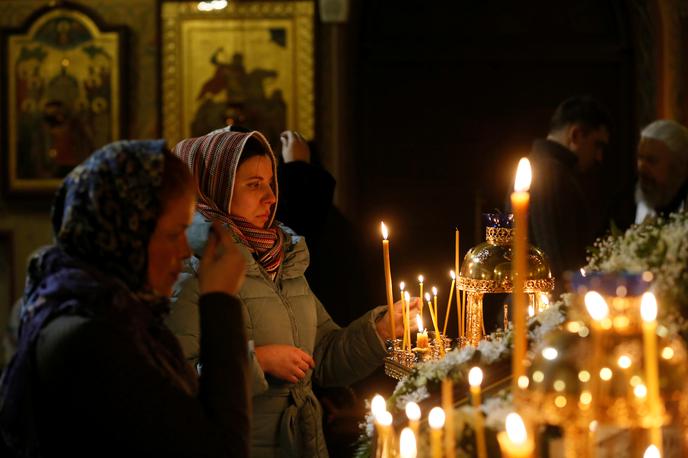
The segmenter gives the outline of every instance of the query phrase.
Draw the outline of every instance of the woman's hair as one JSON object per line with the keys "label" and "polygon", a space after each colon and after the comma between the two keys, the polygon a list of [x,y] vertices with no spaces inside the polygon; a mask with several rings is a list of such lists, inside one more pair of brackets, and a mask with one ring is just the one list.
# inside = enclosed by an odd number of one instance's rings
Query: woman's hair
{"label": "woman's hair", "polygon": [[161,184],[158,193],[162,209],[165,209],[168,203],[188,192],[196,193],[196,185],[188,167],[184,162],[168,150],[166,148],[163,152],[164,162]]}
{"label": "woman's hair", "polygon": [[259,140],[254,137],[249,137],[246,141],[239,160],[237,167],[241,165],[244,162],[252,157],[261,156],[268,156],[269,158],[269,153],[267,149]]}

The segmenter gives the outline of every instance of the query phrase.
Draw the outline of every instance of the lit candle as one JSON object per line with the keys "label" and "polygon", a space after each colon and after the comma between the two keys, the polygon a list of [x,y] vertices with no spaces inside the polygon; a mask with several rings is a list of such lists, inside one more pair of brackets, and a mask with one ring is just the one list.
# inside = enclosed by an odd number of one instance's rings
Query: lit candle
{"label": "lit candle", "polygon": [[481,390],[480,386],[482,382],[483,376],[482,370],[476,366],[469,371],[468,377],[470,388],[472,402],[475,418],[475,427],[478,457],[481,458],[487,458],[487,453],[482,414],[480,411],[481,399]]}
{"label": "lit candle", "polygon": [[[437,298],[438,292],[437,288],[434,286],[432,287],[433,299],[433,306],[435,319],[437,320],[437,327],[439,327],[439,318],[437,304]],[[439,332],[436,336],[437,339],[439,339]]]}
{"label": "lit candle", "polygon": [[383,238],[382,247],[383,245],[383,256],[385,275],[387,299],[388,303],[388,311],[390,326],[391,338],[396,339],[394,316],[394,306],[392,290],[392,282],[389,251],[388,231],[384,222],[381,222],[381,230]]}
{"label": "lit candle", "polygon": [[432,458],[442,458],[442,453],[441,443],[442,441],[442,429],[445,423],[445,413],[441,407],[434,407],[430,412],[428,418],[428,422],[431,429],[431,444]]}
{"label": "lit candle", "polygon": [[517,387],[517,381],[524,373],[524,362],[527,347],[525,313],[526,315],[526,297],[524,291],[524,285],[527,274],[527,247],[529,191],[532,173],[528,159],[522,158],[519,162],[515,180],[514,191],[511,195],[511,203],[514,216],[515,235],[513,241],[513,254],[512,269],[513,287],[512,294],[514,305],[512,318],[514,326],[513,337],[514,347],[512,364],[513,368],[514,393]]}
{"label": "lit candle", "polygon": [[442,393],[442,404],[445,415],[446,432],[444,437],[445,451],[445,458],[454,458],[456,455],[454,418],[453,414],[454,410],[453,393],[453,380],[448,376],[442,380],[441,395]]}
{"label": "lit candle", "polygon": [[649,445],[646,449],[643,455],[643,458],[661,458],[661,453],[659,449],[654,445]]}
{"label": "lit candle", "polygon": [[662,435],[661,431],[662,415],[662,408],[659,387],[657,351],[656,330],[657,303],[654,294],[647,292],[642,296],[640,309],[642,320],[645,371],[649,408],[653,423],[650,429],[650,436],[652,445],[656,446],[660,456],[662,453]]}
{"label": "lit candle", "polygon": [[427,331],[423,327],[422,317],[419,315],[417,315],[416,318],[418,326],[417,341],[416,346],[419,348],[428,348],[429,345]]}
{"label": "lit candle", "polygon": [[409,323],[408,322],[408,317],[406,314],[406,308],[404,302],[404,298],[405,282],[401,281],[399,286],[400,290],[402,313],[403,332],[402,347],[405,351],[407,347],[407,331]]}
{"label": "lit candle", "polygon": [[435,329],[436,337],[439,333],[438,324],[437,325],[436,317],[433,310],[433,307],[429,293],[425,293],[425,298],[427,302],[431,317],[432,322]]}
{"label": "lit candle", "polygon": [[[602,360],[603,356],[602,351],[602,334],[607,323],[611,324],[608,317],[609,313],[609,306],[603,297],[597,291],[588,291],[584,297],[584,302],[587,312],[593,320],[592,325],[593,331],[591,335],[593,351],[592,352],[592,367],[591,369],[593,374],[599,374],[602,367]],[[602,398],[602,385],[597,377],[592,385],[593,392],[592,397],[593,407],[597,410],[598,401]]]}
{"label": "lit candle", "polygon": [[420,408],[417,403],[413,402],[408,402],[406,405],[405,410],[407,417],[409,421],[409,426],[414,433],[416,437],[418,437],[419,431],[419,421],[421,416],[421,412]]}
{"label": "lit candle", "polygon": [[390,457],[394,446],[393,441],[393,436],[392,429],[393,418],[390,412],[386,411],[379,416],[378,422],[380,426],[382,447],[380,449],[380,457]]}
{"label": "lit candle", "polygon": [[455,283],[456,276],[454,270],[450,271],[450,276],[452,280],[450,290],[449,300],[448,301],[445,315],[445,319],[443,327],[443,335],[446,335],[446,329],[449,317],[451,306],[453,296],[453,292]]}
{"label": "lit candle", "polygon": [[384,434],[383,427],[380,420],[383,418],[383,414],[387,411],[386,408],[386,402],[384,398],[380,394],[376,394],[373,398],[371,402],[371,412],[373,416],[376,431],[377,435],[377,442],[376,446],[377,450],[376,455],[380,457],[384,444]]}
{"label": "lit candle", "polygon": [[417,448],[415,435],[411,429],[407,427],[402,430],[400,437],[400,458],[416,458],[417,454]]}
{"label": "lit candle", "polygon": [[422,300],[424,296],[423,291],[423,285],[424,279],[423,275],[419,275],[418,277],[419,287],[420,292],[418,297],[421,298],[420,304],[420,308],[419,312],[422,316],[423,310],[423,300]]}
{"label": "lit candle", "polygon": [[407,325],[406,330],[406,336],[408,344],[408,349],[411,350],[410,315],[410,295],[407,290],[404,293],[405,308]]}
{"label": "lit candle", "polygon": [[506,416],[506,431],[498,433],[497,436],[503,458],[528,458],[532,456],[534,449],[534,441],[529,437],[524,423],[521,417],[516,413],[511,412]]}

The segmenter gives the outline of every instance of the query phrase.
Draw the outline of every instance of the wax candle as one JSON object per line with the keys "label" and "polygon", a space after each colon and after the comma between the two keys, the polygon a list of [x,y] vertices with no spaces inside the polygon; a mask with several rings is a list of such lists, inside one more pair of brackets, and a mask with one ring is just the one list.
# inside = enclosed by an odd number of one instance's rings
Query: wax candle
{"label": "wax candle", "polygon": [[402,314],[403,332],[402,347],[405,351],[407,347],[407,337],[408,321],[408,317],[406,314],[406,308],[404,302],[404,298],[405,282],[401,281],[399,286],[400,290]]}
{"label": "wax candle", "polygon": [[410,318],[410,299],[411,301],[410,294],[405,290],[404,295],[405,310],[407,323],[406,332],[406,336],[408,344],[408,350],[411,350],[411,341]]}
{"label": "wax candle", "polygon": [[443,412],[445,413],[445,419],[446,431],[444,437],[445,458],[454,458],[456,454],[455,437],[454,418],[453,383],[451,377],[445,377],[442,381],[441,391]]}
{"label": "wax candle", "polygon": [[405,411],[409,422],[409,427],[414,433],[416,437],[418,437],[419,431],[419,421],[421,416],[421,412],[420,408],[417,403],[413,402],[408,402],[405,407]]}
{"label": "wax candle", "polygon": [[415,436],[413,432],[410,428],[406,427],[402,431],[400,435],[400,452],[399,454],[400,458],[416,458],[417,454],[417,447],[416,440]]}
{"label": "wax candle", "polygon": [[503,458],[528,458],[532,456],[534,449],[534,441],[528,437],[527,431],[522,419],[518,414],[512,412],[507,415],[506,420],[506,431],[498,433],[497,436]]}
{"label": "wax candle", "polygon": [[[437,298],[438,292],[437,288],[434,286],[432,287],[433,299],[433,304],[434,316],[436,317],[437,323],[438,328],[439,326],[439,318],[437,304]],[[436,335],[436,338],[439,338],[439,335]]]}
{"label": "wax candle", "polygon": [[419,310],[419,312],[422,316],[423,312],[423,300],[422,300],[424,296],[423,291],[423,285],[424,279],[423,275],[419,275],[418,278],[419,286],[419,290],[420,292],[418,297],[421,298]]}
{"label": "wax candle", "polygon": [[514,216],[515,235],[513,241],[513,252],[512,271],[513,285],[512,296],[514,304],[512,321],[514,325],[513,338],[514,347],[512,364],[513,368],[512,378],[514,385],[514,393],[518,389],[517,380],[525,374],[524,365],[527,343],[525,313],[526,315],[526,297],[524,291],[524,285],[527,274],[527,247],[529,191],[532,174],[529,159],[523,158],[519,161],[514,187],[514,191],[511,195],[511,203]]}
{"label": "wax candle", "polygon": [[445,413],[441,407],[435,407],[429,412],[428,421],[431,431],[431,448],[432,458],[442,458],[442,429],[445,423]]}
{"label": "wax candle", "polygon": [[449,299],[447,305],[445,316],[445,320],[444,322],[442,335],[446,335],[446,330],[449,317],[450,313],[453,296],[453,292],[456,278],[454,271],[450,271],[450,276],[452,280],[451,285],[449,290],[450,292]]}
{"label": "wax candle", "polygon": [[383,414],[387,411],[385,398],[376,393],[371,402],[371,412],[373,416],[376,434],[377,435],[376,446],[376,456],[382,456],[382,452],[384,445],[385,437],[383,437],[385,432],[380,420],[383,419]]}
{"label": "wax candle", "polygon": [[478,456],[480,458],[487,458],[487,453],[482,413],[480,412],[481,398],[481,385],[483,377],[482,370],[478,367],[473,367],[469,372],[468,376],[472,402],[475,418],[475,428]]}
{"label": "wax candle", "polygon": [[381,434],[380,434],[382,445],[380,449],[380,457],[391,457],[394,449],[394,439],[392,423],[393,423],[393,418],[390,412],[385,411],[379,416],[378,422],[380,426]]}
{"label": "wax candle", "polygon": [[433,307],[429,293],[425,293],[425,298],[427,302],[430,313],[433,326],[435,330],[436,336],[439,335],[439,331],[438,326],[436,319],[436,315],[434,314]]}
{"label": "wax candle", "polygon": [[392,290],[392,282],[390,262],[388,232],[386,225],[381,221],[381,230],[383,238],[382,244],[383,248],[383,256],[385,275],[387,299],[388,303],[388,311],[390,326],[391,338],[396,339],[394,316],[394,304]]}
{"label": "wax candle", "polygon": [[416,318],[418,326],[417,340],[416,345],[419,348],[428,348],[429,344],[427,332],[423,327],[422,317],[419,315],[417,315]]}
{"label": "wax candle", "polygon": [[659,380],[658,371],[656,323],[657,309],[657,305],[654,293],[648,292],[642,295],[640,310],[642,321],[644,352],[645,373],[647,389],[647,398],[650,412],[653,422],[650,432],[651,443],[656,447],[661,457],[662,451],[662,434],[661,430],[662,416],[662,412],[661,399],[659,389]]}

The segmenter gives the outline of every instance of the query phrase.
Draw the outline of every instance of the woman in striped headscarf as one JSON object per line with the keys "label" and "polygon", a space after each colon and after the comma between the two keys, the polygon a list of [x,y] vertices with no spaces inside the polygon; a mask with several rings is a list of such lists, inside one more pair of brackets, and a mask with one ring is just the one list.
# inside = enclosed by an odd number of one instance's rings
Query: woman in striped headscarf
{"label": "woman in striped headscarf", "polygon": [[[311,378],[323,386],[346,385],[366,376],[382,363],[385,354],[384,339],[389,338],[387,320],[381,320],[386,309],[382,307],[375,308],[344,329],[334,323],[323,306],[311,291],[304,274],[310,260],[305,240],[274,219],[278,194],[275,157],[265,137],[258,132],[237,132],[228,127],[200,137],[187,139],[178,144],[174,151],[191,169],[198,186],[198,211],[189,232],[189,242],[195,254],[179,281],[168,324],[177,335],[188,358],[195,363],[198,357],[199,332],[196,313],[197,283],[195,272],[205,240],[208,224],[219,220],[231,233],[247,260],[246,280],[240,292],[249,343],[253,380],[252,457],[293,456],[323,457],[328,455],[321,424],[321,408],[311,389]],[[400,313],[397,328],[402,328]]]}

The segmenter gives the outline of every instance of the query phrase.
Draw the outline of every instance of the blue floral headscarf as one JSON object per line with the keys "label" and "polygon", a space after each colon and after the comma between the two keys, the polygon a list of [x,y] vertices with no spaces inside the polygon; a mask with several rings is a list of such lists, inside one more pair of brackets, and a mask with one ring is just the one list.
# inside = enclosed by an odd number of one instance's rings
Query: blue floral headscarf
{"label": "blue floral headscarf", "polygon": [[193,393],[196,388],[195,376],[184,359],[176,339],[163,324],[163,313],[168,310],[167,299],[157,295],[147,287],[147,248],[162,209],[159,195],[163,175],[165,142],[161,140],[120,141],[107,145],[94,153],[65,178],[55,198],[52,217],[55,245],[41,249],[30,259],[22,305],[17,352],[4,373],[0,386],[0,428],[7,443],[29,456],[38,454],[31,408],[31,388],[36,369],[32,355],[40,332],[47,323],[60,315],[71,314],[90,317],[103,313],[127,321],[132,339],[150,362],[186,392]]}

